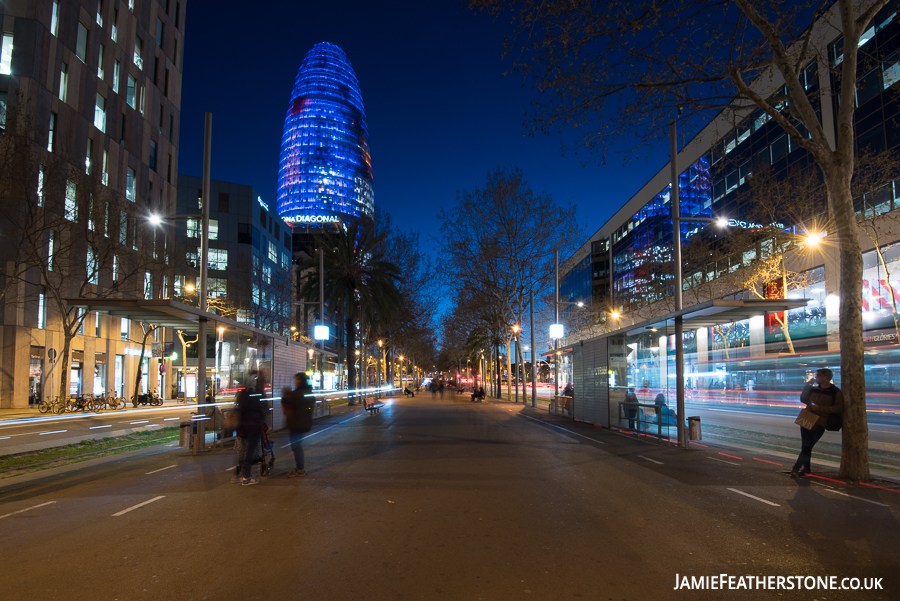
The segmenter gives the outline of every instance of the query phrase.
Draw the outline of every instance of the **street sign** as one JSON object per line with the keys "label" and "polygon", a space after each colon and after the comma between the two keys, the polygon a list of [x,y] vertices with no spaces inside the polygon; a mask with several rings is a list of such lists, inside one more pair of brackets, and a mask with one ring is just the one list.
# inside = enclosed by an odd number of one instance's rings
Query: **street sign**
{"label": "street sign", "polygon": [[52,348],[51,347],[48,351],[48,357],[51,362],[55,362],[57,354],[56,350]]}

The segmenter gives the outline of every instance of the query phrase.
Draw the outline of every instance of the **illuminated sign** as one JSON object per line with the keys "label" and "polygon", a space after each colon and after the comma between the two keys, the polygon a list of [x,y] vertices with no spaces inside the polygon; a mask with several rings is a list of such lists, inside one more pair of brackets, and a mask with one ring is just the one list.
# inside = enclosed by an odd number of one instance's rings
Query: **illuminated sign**
{"label": "illuminated sign", "polygon": [[268,211],[269,209],[268,207],[261,198],[259,195],[257,198],[257,200],[260,206]]}
{"label": "illuminated sign", "polygon": [[768,227],[775,227],[779,229],[784,229],[785,227],[783,223],[773,223],[768,225],[768,226],[756,223],[749,222],[732,219],[728,219],[728,227],[733,227],[747,229],[762,229]]}
{"label": "illuminated sign", "polygon": [[326,325],[314,325],[314,340],[329,340],[329,327]]}
{"label": "illuminated sign", "polygon": [[298,216],[284,217],[285,221],[297,223],[340,223],[340,217],[333,215],[296,215]]}
{"label": "illuminated sign", "polygon": [[551,324],[549,330],[550,338],[555,339],[564,338],[564,328],[563,324]]}

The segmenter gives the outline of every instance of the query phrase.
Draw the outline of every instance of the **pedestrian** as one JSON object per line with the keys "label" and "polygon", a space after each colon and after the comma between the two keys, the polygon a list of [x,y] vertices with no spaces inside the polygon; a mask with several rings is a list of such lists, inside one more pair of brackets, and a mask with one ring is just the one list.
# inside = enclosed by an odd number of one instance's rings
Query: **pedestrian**
{"label": "pedestrian", "polygon": [[236,399],[236,409],[238,416],[237,438],[235,446],[241,471],[241,485],[251,485],[258,484],[259,480],[251,476],[251,466],[261,449],[263,429],[265,423],[263,407],[261,400],[265,386],[262,376],[255,371],[250,371],[250,382],[255,384],[251,387],[244,387],[238,393]]}
{"label": "pedestrian", "polygon": [[444,391],[444,382],[445,381],[441,380],[438,385],[438,391],[441,399],[443,399]]}
{"label": "pedestrian", "polygon": [[801,426],[801,449],[796,462],[791,471],[791,477],[802,477],[811,472],[811,455],[813,447],[821,437],[826,429],[839,430],[844,404],[842,392],[832,384],[833,372],[827,368],[821,368],[816,371],[815,380],[818,386],[812,387],[813,379],[807,382],[800,396],[801,402],[806,403],[806,409],[819,416],[812,428],[808,429]]}
{"label": "pedestrian", "polygon": [[301,442],[304,436],[311,428],[315,399],[306,373],[298,372],[294,378],[294,388],[285,388],[282,394],[282,409],[286,419],[286,423],[289,433],[290,446],[294,454],[296,469],[288,472],[287,477],[291,478],[305,476],[305,460]]}
{"label": "pedestrian", "polygon": [[639,401],[633,387],[629,388],[624,401],[630,429],[635,429],[635,420],[637,416]]}
{"label": "pedestrian", "polygon": [[437,383],[433,380],[430,384],[431,394],[432,392],[432,398],[435,399],[437,395]]}

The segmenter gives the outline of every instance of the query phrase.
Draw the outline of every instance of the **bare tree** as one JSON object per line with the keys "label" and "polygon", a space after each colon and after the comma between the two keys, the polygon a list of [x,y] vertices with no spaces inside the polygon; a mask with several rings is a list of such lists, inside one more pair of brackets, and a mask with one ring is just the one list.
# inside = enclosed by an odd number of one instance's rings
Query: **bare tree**
{"label": "bare tree", "polygon": [[[856,481],[869,480],[862,310],[862,255],[851,187],[854,170],[854,118],[859,60],[864,54],[861,38],[882,21],[874,19],[888,1],[802,0],[788,3],[765,0],[733,0],[724,3],[705,0],[679,0],[662,4],[635,0],[575,3],[565,0],[470,0],[470,6],[497,14],[511,11],[513,31],[508,48],[516,54],[515,67],[532,79],[540,95],[535,101],[532,122],[536,128],[554,131],[564,126],[577,126],[582,134],[576,145],[601,154],[616,140],[647,141],[660,138],[678,107],[686,107],[685,123],[718,110],[733,114],[736,122],[757,108],[789,134],[791,142],[808,151],[823,175],[832,225],[841,258],[840,305],[841,375],[845,396],[841,476]],[[832,68],[839,88],[820,90],[806,85],[807,69],[814,61],[818,70]],[[817,110],[837,97],[834,135],[823,126]],[[830,57],[825,42],[842,33]],[[764,86],[776,91],[770,96]]]}

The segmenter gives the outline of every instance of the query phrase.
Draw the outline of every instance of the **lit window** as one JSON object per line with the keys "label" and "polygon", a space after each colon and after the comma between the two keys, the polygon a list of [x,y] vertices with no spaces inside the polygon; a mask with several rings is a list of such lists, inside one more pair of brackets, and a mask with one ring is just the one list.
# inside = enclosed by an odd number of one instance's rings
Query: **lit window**
{"label": "lit window", "polygon": [[127,213],[123,211],[120,214],[120,232],[119,240],[121,245],[127,245],[128,231],[128,220]]}
{"label": "lit window", "polygon": [[82,62],[86,62],[86,54],[88,30],[83,24],[79,22],[76,43],[76,55]]}
{"label": "lit window", "polygon": [[55,245],[55,231],[50,230],[49,234],[48,247],[48,270],[53,272],[55,261],[54,263]]}
{"label": "lit window", "polygon": [[148,300],[153,298],[153,294],[152,275],[150,271],[145,271],[144,286],[144,298]]}
{"label": "lit window", "polygon": [[218,240],[218,221],[214,219],[209,219],[209,235],[208,240]]}
{"label": "lit window", "polygon": [[101,336],[102,325],[102,321],[100,313],[95,313],[95,337],[100,338]]}
{"label": "lit window", "polygon": [[127,104],[132,108],[136,108],[136,80],[130,73],[127,77],[126,100]]}
{"label": "lit window", "polygon": [[103,152],[103,156],[102,173],[101,180],[104,185],[108,185],[108,152],[105,148]]}
{"label": "lit window", "polygon": [[201,224],[199,220],[195,219],[187,219],[187,231],[186,235],[190,238],[199,238],[201,233]]}
{"label": "lit window", "polygon": [[59,13],[59,0],[53,0],[52,4],[51,15],[51,25],[50,30],[52,35],[56,36],[58,35]]}
{"label": "lit window", "polygon": [[127,340],[129,336],[129,331],[130,321],[126,318],[121,318],[120,330],[121,340]]}
{"label": "lit window", "polygon": [[209,278],[208,283],[208,296],[211,298],[225,298],[227,291],[227,280],[223,278]]}
{"label": "lit window", "polygon": [[102,10],[103,6],[103,0],[98,0],[96,17],[96,21],[98,25],[103,26]]}
{"label": "lit window", "polygon": [[134,0],[128,0],[128,9],[133,12],[134,10]]}
{"label": "lit window", "polygon": [[67,63],[63,62],[62,61],[60,70],[59,91],[59,98],[62,102],[66,102],[67,95],[68,79],[68,74]]}
{"label": "lit window", "polygon": [[127,168],[126,193],[126,198],[134,203],[135,200],[135,171],[131,168]]}
{"label": "lit window", "polygon": [[94,126],[102,132],[106,134],[106,99],[98,92],[96,95],[95,109],[94,114]]}
{"label": "lit window", "polygon": [[113,257],[112,274],[113,283],[115,284],[118,279],[119,271],[119,265],[118,256],[114,255]]}
{"label": "lit window", "polygon": [[48,151],[53,152],[55,144],[57,115],[55,112],[51,112],[49,125],[48,140],[48,145],[47,147]]}
{"label": "lit window", "polygon": [[98,271],[97,258],[93,247],[89,246],[87,250],[86,265],[86,271],[87,281],[92,284],[98,284]]}
{"label": "lit window", "polygon": [[77,196],[77,185],[73,182],[67,180],[66,186],[64,212],[65,218],[71,221],[77,221],[78,217]]}
{"label": "lit window", "polygon": [[89,174],[91,170],[92,141],[92,138],[87,138],[87,142],[85,162],[85,171]]}
{"label": "lit window", "polygon": [[209,249],[208,264],[208,269],[221,270],[227,270],[228,255],[228,251],[225,249]]}
{"label": "lit window", "polygon": [[114,7],[113,12],[113,19],[111,27],[111,38],[114,42],[117,41],[117,29],[118,13],[118,9]]}
{"label": "lit window", "polygon": [[112,88],[115,93],[118,93],[119,89],[120,62],[117,60],[115,60],[114,63]]}
{"label": "lit window", "polygon": [[44,329],[46,326],[46,299],[45,290],[42,286],[38,296],[38,304],[37,327],[39,329]]}
{"label": "lit window", "polygon": [[267,285],[272,283],[272,270],[271,265],[265,264],[263,267],[263,279]]}
{"label": "lit window", "polygon": [[0,43],[0,74],[11,74],[11,56],[13,48],[13,33],[3,33],[2,38],[2,43]]}
{"label": "lit window", "polygon": [[104,47],[102,44],[99,46],[98,61],[98,78],[102,80],[105,76],[103,67],[104,55]]}
{"label": "lit window", "polygon": [[90,231],[92,231],[95,229],[94,210],[94,201],[93,194],[89,192],[89,205],[88,220],[87,224]]}
{"label": "lit window", "polygon": [[44,168],[41,164],[38,171],[37,196],[37,206],[43,206],[44,188]]}
{"label": "lit window", "polygon": [[136,37],[133,55],[133,62],[139,69],[143,70],[142,51],[142,41],[140,37]]}
{"label": "lit window", "polygon": [[277,246],[274,242],[270,241],[268,243],[268,256],[269,260],[277,263],[278,259],[278,251]]}
{"label": "lit window", "polygon": [[5,92],[0,92],[0,133],[4,132],[6,127],[7,118],[7,114],[8,94]]}

